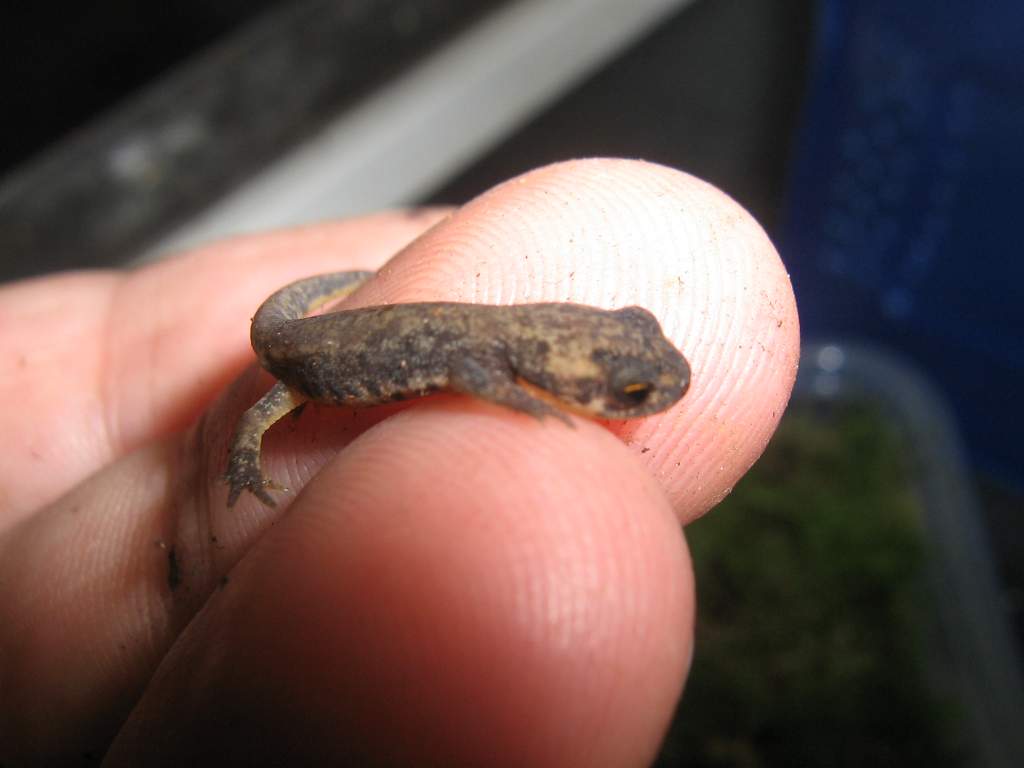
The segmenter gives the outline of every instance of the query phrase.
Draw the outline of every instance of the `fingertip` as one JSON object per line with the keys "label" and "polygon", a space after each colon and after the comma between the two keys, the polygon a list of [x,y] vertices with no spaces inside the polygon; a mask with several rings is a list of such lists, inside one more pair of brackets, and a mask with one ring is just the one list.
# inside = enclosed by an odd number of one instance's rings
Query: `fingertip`
{"label": "fingertip", "polygon": [[611,430],[643,452],[641,460],[665,488],[681,521],[690,522],[720,501],[762,453],[786,407],[795,379],[800,347],[799,321],[790,279],[776,249],[756,220],[724,192],[684,172],[643,161],[598,158],[557,163],[531,171],[483,193],[400,253],[358,299],[367,304],[439,299],[501,304],[540,301],[569,301],[611,308],[637,304],[654,313],[668,337],[691,364],[691,385],[685,397],[669,411],[642,420],[608,425]]}

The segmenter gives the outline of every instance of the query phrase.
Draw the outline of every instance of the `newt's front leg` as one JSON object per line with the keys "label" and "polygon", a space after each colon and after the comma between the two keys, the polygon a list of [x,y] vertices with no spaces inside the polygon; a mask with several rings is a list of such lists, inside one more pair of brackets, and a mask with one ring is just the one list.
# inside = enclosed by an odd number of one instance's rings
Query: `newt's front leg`
{"label": "newt's front leg", "polygon": [[235,504],[243,490],[248,490],[265,504],[273,508],[276,504],[266,488],[282,489],[262,474],[260,457],[262,437],[268,428],[281,418],[305,403],[309,399],[279,381],[254,405],[245,412],[240,420],[231,444],[226,479],[230,487],[227,502],[229,508]]}

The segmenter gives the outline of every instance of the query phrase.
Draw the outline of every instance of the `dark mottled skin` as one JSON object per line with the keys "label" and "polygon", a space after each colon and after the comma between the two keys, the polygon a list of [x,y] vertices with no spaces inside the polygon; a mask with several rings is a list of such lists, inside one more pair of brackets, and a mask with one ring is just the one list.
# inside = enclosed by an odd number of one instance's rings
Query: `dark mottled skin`
{"label": "dark mottled skin", "polygon": [[246,488],[268,505],[275,504],[265,488],[274,486],[261,474],[259,453],[262,434],[272,423],[308,400],[332,405],[369,406],[446,390],[470,395],[542,418],[551,415],[571,425],[562,409],[602,418],[623,419],[645,416],[667,409],[685,394],[691,377],[687,361],[664,336],[654,315],[637,306],[610,311],[566,302],[501,306],[441,302],[388,305],[303,317],[318,306],[349,293],[373,275],[366,272],[346,272],[308,278],[277,291],[261,306],[253,320],[250,339],[262,365],[280,381],[242,417],[232,443],[228,472],[230,507]]}

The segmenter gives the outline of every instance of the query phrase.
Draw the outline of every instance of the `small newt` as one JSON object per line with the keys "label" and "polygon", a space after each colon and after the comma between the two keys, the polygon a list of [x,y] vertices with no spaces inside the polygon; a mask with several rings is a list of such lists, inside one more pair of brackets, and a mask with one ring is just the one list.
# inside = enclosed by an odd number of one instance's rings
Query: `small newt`
{"label": "small newt", "polygon": [[232,507],[245,489],[270,506],[276,505],[267,488],[276,486],[262,475],[259,456],[263,434],[273,423],[308,401],[343,406],[368,406],[416,397],[443,390],[467,394],[538,417],[553,416],[572,426],[565,410],[599,418],[624,419],[648,415],[667,409],[686,393],[691,375],[687,361],[662,332],[657,320],[645,309],[633,306],[611,311],[572,303],[542,303],[502,306],[444,302],[398,304],[348,310],[308,317],[310,311],[348,294],[375,274],[370,272],[339,272],[303,279],[278,290],[263,303],[252,320],[251,343],[262,365],[280,381],[241,417],[231,445],[226,478],[229,485],[228,505]]}

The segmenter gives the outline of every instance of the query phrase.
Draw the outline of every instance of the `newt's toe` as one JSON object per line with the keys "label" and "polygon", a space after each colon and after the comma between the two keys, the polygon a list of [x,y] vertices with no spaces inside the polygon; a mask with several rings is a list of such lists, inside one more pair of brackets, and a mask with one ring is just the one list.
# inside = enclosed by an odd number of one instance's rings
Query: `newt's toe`
{"label": "newt's toe", "polygon": [[276,507],[276,502],[266,488],[281,488],[264,478],[260,469],[260,461],[258,452],[250,449],[238,449],[231,453],[225,478],[229,486],[227,504],[229,508],[233,507],[244,490],[248,490],[263,503],[270,507]]}

